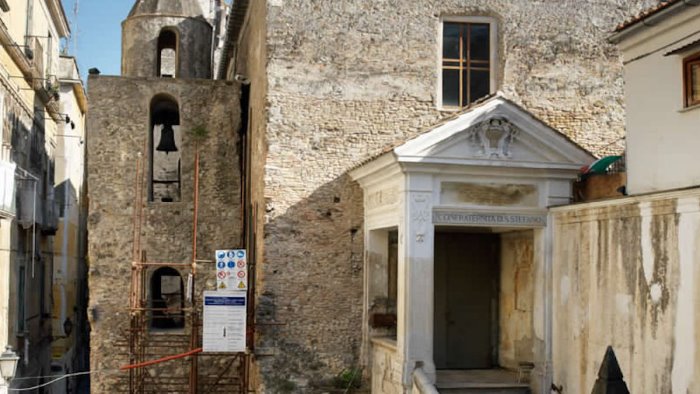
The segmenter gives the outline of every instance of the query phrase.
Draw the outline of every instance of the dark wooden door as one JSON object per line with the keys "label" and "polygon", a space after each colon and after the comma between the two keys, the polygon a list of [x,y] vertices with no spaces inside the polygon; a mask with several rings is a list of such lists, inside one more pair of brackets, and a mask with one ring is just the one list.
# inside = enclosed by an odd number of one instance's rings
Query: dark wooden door
{"label": "dark wooden door", "polygon": [[496,355],[498,320],[497,316],[499,272],[499,240],[497,235],[448,232],[437,232],[435,240],[435,310],[434,352],[436,367],[440,369],[483,369],[495,367]]}

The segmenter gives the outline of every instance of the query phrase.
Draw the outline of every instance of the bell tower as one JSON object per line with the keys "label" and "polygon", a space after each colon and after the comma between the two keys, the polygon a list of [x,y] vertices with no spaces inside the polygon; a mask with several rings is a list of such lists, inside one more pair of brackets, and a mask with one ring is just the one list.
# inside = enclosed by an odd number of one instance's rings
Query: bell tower
{"label": "bell tower", "polygon": [[122,75],[132,77],[156,77],[194,79],[195,78],[211,78],[213,29],[205,17],[197,0],[137,0],[127,18],[122,24]]}

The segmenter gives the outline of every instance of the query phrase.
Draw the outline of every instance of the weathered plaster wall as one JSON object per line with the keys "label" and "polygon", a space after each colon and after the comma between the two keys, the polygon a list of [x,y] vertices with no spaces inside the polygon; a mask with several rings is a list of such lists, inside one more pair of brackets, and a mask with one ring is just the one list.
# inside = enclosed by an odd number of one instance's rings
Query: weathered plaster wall
{"label": "weathered plaster wall", "polygon": [[489,15],[498,19],[499,53],[499,87],[520,104],[588,148],[600,152],[623,133],[621,61],[615,48],[604,40],[617,22],[632,13],[655,2],[651,0],[576,1],[462,0],[406,2],[353,0],[338,2],[268,0],[266,14],[261,10],[253,24],[267,23],[266,68],[268,77],[265,162],[256,162],[257,169],[264,177],[265,209],[264,226],[264,257],[259,284],[259,294],[265,294],[265,314],[283,325],[264,328],[259,345],[280,349],[273,357],[259,358],[263,378],[274,393],[273,382],[290,381],[300,391],[359,363],[363,287],[362,260],[362,191],[344,175],[353,165],[397,141],[415,135],[445,115],[436,109],[439,17],[449,15]]}
{"label": "weathered plaster wall", "polygon": [[372,352],[372,367],[371,375],[377,378],[372,379],[371,388],[371,393],[396,394],[400,394],[404,393],[402,382],[402,361],[398,356],[398,354],[395,341],[384,339],[373,341]]}
{"label": "weathered plaster wall", "polygon": [[700,391],[700,347],[695,333],[700,319],[698,309],[700,274],[696,262],[700,256],[700,190],[693,190],[579,205],[554,209],[553,301],[553,360],[555,385],[563,385],[566,393],[590,393],[607,346],[613,346],[631,392],[646,393],[688,393]]}
{"label": "weathered plaster wall", "polygon": [[527,362],[535,364],[535,360],[533,318],[541,318],[533,316],[534,308],[534,293],[535,281],[533,233],[531,230],[505,233],[501,235],[501,271],[499,317],[500,321],[499,332],[499,366],[516,370],[519,363]]}
{"label": "weathered plaster wall", "polygon": [[[191,81],[150,78],[102,77],[91,76],[89,82],[91,106],[88,123],[90,134],[88,142],[89,178],[91,201],[89,219],[90,297],[89,315],[91,326],[91,361],[93,369],[113,369],[127,363],[126,330],[129,326],[128,295],[130,290],[132,251],[132,217],[135,204],[135,177],[136,163],[148,140],[150,100],[157,94],[169,94],[180,103],[180,129],[187,131],[201,124],[210,132],[208,138],[201,144],[198,255],[199,259],[213,259],[215,249],[237,248],[241,246],[240,176],[237,129],[239,125],[239,85],[224,81]],[[190,134],[185,131],[180,152],[182,159],[182,200],[174,203],[145,202],[142,242],[148,261],[184,263],[192,260],[192,226],[195,146]],[[126,374],[102,374],[92,379],[92,390],[96,393],[112,392],[124,386]],[[215,290],[215,269],[212,264],[199,264],[196,290]],[[190,349],[187,340],[175,335],[165,337],[161,335],[150,340],[168,339],[176,343],[161,349],[167,355]],[[221,372],[220,360],[210,358],[200,360],[201,382],[207,382],[206,376]],[[187,361],[173,363],[173,369],[167,372],[187,376]],[[181,270],[184,279],[189,271]],[[200,297],[194,306],[200,308]]]}

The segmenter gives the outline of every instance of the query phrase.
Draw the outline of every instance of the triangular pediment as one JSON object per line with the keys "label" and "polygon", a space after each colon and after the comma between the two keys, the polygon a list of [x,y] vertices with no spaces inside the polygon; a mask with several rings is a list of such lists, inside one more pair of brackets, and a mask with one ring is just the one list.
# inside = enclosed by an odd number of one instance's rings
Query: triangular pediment
{"label": "triangular pediment", "polygon": [[561,133],[542,122],[529,112],[498,94],[467,110],[421,135],[395,148],[394,153],[399,162],[426,162],[483,165],[515,166],[519,167],[528,166],[554,168],[576,168],[589,163],[596,159],[591,154]]}

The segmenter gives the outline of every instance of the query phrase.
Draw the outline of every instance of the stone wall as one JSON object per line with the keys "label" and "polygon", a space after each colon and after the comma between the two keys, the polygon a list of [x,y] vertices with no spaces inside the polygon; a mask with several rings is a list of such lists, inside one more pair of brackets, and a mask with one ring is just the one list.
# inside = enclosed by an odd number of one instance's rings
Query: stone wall
{"label": "stone wall", "polygon": [[607,346],[613,347],[631,393],[688,393],[700,391],[700,344],[697,340],[697,328],[700,323],[699,305],[700,271],[697,267],[700,250],[697,246],[700,239],[700,189],[680,191],[558,208],[553,209],[555,241],[553,255],[553,352],[554,384],[563,386],[565,393],[586,394],[591,392]]}
{"label": "stone wall", "polygon": [[[248,109],[241,109],[249,114],[247,130],[242,130],[246,137],[245,151],[247,168],[244,172],[246,187],[245,201],[246,223],[246,247],[249,252],[249,262],[251,269],[255,271],[256,283],[263,283],[266,279],[263,261],[264,231],[264,219],[266,215],[266,202],[264,185],[265,162],[267,154],[267,144],[266,131],[269,106],[267,102],[267,89],[268,83],[266,71],[267,58],[266,5],[264,1],[253,1],[249,3],[248,19],[236,50],[235,65],[229,68],[227,79],[233,80],[237,74],[247,77],[250,93]],[[277,328],[274,311],[276,294],[269,292],[264,285],[257,285],[255,289],[256,315],[256,340],[252,343],[254,350],[250,387],[265,392],[265,381],[260,379],[263,375],[275,378],[274,367],[283,368],[273,363],[275,350],[269,338],[273,337]],[[273,382],[285,386],[284,379],[279,378]],[[259,368],[262,364],[267,368],[263,373]]]}
{"label": "stone wall", "polygon": [[360,366],[363,276],[362,213],[362,191],[345,174],[350,168],[393,143],[415,135],[447,114],[436,109],[439,25],[441,15],[488,15],[498,20],[499,86],[509,97],[594,152],[600,153],[621,148],[614,143],[623,133],[621,61],[616,49],[605,40],[617,22],[656,1],[650,0],[577,1],[475,0],[430,0],[415,2],[350,0],[339,2],[268,0],[266,12],[250,13],[253,25],[267,24],[266,62],[267,74],[265,134],[266,157],[256,159],[254,171],[264,177],[265,216],[258,215],[265,228],[257,242],[264,242],[257,293],[264,294],[265,315],[281,325],[260,328],[259,346],[275,349],[274,356],[259,358],[260,373],[270,392],[279,392],[278,387],[307,392],[345,369]]}
{"label": "stone wall", "polygon": [[[136,204],[136,164],[148,144],[150,101],[157,94],[167,94],[178,100],[183,144],[178,147],[181,157],[182,191],[180,203],[147,202],[144,192],[144,217],[141,242],[148,262],[189,263],[192,258],[192,235],[195,143],[190,131],[197,126],[203,126],[210,134],[201,144],[198,243],[198,259],[213,260],[215,249],[241,248],[241,192],[237,129],[239,125],[239,86],[233,82],[217,81],[91,76],[89,81],[91,108],[88,121],[90,136],[88,143],[88,178],[90,189],[89,229],[91,357],[92,369],[115,369],[128,363],[126,330],[129,326],[129,297],[131,276],[134,208]],[[184,330],[168,333],[149,332],[148,341],[166,341],[169,345],[148,352],[148,359],[189,350],[189,323]],[[97,374],[92,379],[92,391],[96,393],[114,392],[128,383],[127,374]],[[214,264],[202,263],[197,269],[196,291],[216,289]],[[221,362],[231,359],[200,357],[200,382],[211,383],[208,378],[221,372]],[[183,360],[168,364],[170,369],[159,371],[155,378],[178,375],[186,379],[189,363]],[[190,269],[183,268],[179,272],[185,280]],[[195,308],[200,310],[201,298],[195,297]],[[146,269],[146,284],[154,269]],[[141,186],[147,188],[148,179],[146,175]],[[173,391],[172,385],[158,391]]]}
{"label": "stone wall", "polygon": [[203,19],[170,16],[138,15],[127,19],[123,22],[122,63],[122,75],[134,77],[153,77],[158,76],[158,37],[165,25],[176,30],[178,38],[176,72],[177,78],[211,78],[211,63],[212,27]]}

